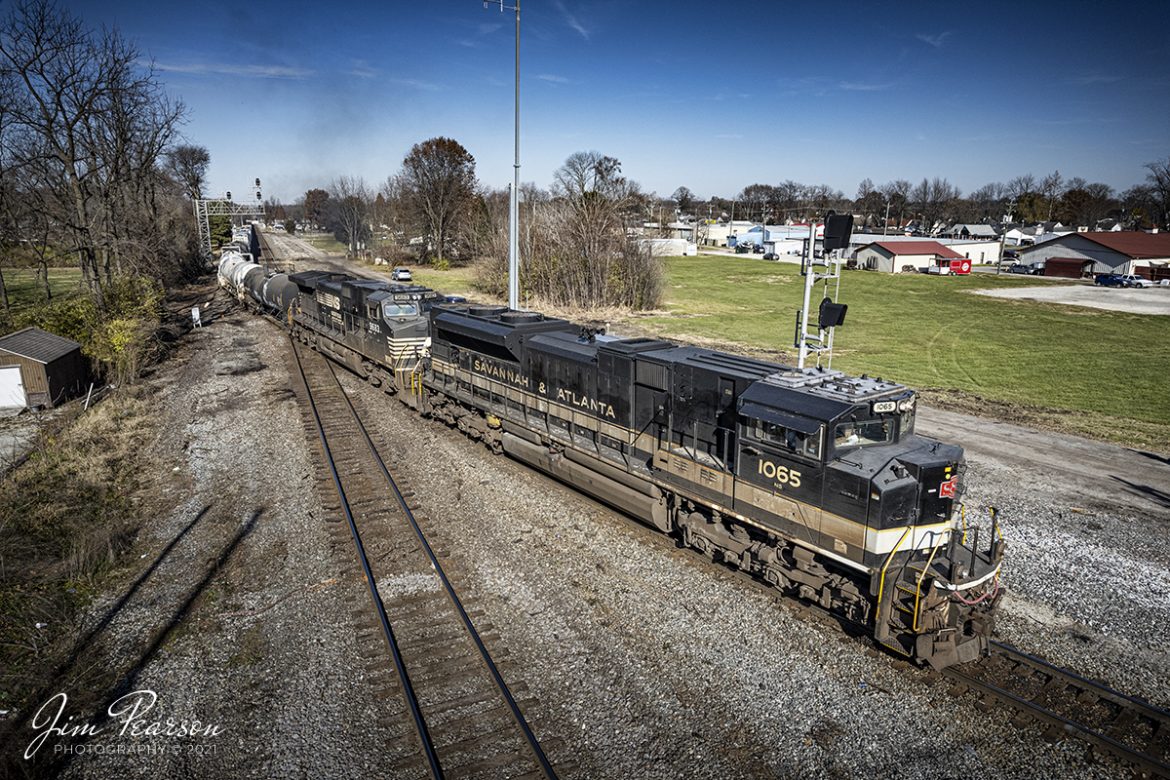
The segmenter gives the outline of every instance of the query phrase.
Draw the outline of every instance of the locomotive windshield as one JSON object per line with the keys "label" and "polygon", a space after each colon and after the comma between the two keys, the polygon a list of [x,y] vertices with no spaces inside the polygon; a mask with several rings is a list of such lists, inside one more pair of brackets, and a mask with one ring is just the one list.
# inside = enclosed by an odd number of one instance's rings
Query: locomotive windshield
{"label": "locomotive windshield", "polygon": [[417,304],[413,303],[404,302],[384,301],[382,309],[383,317],[387,320],[418,315],[419,311]]}
{"label": "locomotive windshield", "polygon": [[886,444],[892,442],[894,437],[894,419],[878,419],[874,420],[859,421],[851,420],[837,424],[835,428],[834,443],[837,451],[858,447]]}

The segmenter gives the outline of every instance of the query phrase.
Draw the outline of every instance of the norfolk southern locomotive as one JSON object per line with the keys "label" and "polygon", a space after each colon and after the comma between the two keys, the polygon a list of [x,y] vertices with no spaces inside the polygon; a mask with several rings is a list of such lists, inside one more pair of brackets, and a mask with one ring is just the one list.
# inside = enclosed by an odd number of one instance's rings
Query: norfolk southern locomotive
{"label": "norfolk southern locomotive", "polygon": [[894,382],[815,369],[799,369],[666,341],[607,338],[564,320],[493,306],[452,304],[425,287],[388,284],[317,271],[271,276],[239,254],[228,254],[221,260],[220,281],[243,301],[276,314],[296,337],[396,396],[420,414],[436,418],[641,520],[723,563],[751,573],[777,588],[867,627],[878,644],[936,668],[974,659],[988,650],[1004,545],[996,527],[985,550],[959,526],[964,465],[962,449],[914,434],[915,392]]}

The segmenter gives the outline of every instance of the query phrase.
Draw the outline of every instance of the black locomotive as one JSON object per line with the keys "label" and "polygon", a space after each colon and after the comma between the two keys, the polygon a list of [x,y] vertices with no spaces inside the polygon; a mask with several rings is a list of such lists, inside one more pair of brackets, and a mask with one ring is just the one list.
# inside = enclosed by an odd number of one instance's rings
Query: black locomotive
{"label": "black locomotive", "polygon": [[995,526],[985,550],[960,525],[963,464],[962,449],[914,434],[916,394],[894,382],[816,369],[804,370],[660,340],[611,338],[563,320],[499,307],[450,303],[426,287],[390,285],[320,271],[289,275],[300,290],[295,302],[281,310],[295,337],[339,361],[416,409],[616,507],[720,561],[751,573],[783,591],[812,602],[870,630],[877,642],[898,653],[939,668],[986,654],[999,589],[998,578],[1004,544]]}

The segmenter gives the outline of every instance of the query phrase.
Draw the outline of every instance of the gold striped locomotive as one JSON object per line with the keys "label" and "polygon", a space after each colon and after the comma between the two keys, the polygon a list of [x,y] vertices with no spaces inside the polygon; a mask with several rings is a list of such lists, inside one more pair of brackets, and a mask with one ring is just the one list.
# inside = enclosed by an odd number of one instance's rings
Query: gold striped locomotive
{"label": "gold striped locomotive", "polygon": [[496,307],[462,306],[431,309],[431,348],[421,394],[411,404],[668,533],[677,534],[685,544],[871,629],[877,641],[895,651],[941,668],[985,654],[992,626],[1003,546],[996,527],[986,550],[964,540],[957,519],[963,467],[962,449],[914,434],[915,394],[900,384],[817,369],[801,370],[715,351],[654,340],[600,338],[567,321]]}
{"label": "gold striped locomotive", "polygon": [[960,527],[963,464],[962,449],[914,433],[916,395],[902,384],[817,369],[802,370],[725,353],[650,339],[615,339],[563,320],[497,307],[453,303],[426,288],[360,280],[340,274],[307,272],[288,276],[300,291],[295,305],[281,313],[299,339],[334,358],[425,415],[434,417],[639,519],[719,561],[753,574],[783,591],[867,627],[878,643],[900,654],[939,668],[986,654],[1000,591],[998,579],[1004,546],[995,524],[984,548]]}

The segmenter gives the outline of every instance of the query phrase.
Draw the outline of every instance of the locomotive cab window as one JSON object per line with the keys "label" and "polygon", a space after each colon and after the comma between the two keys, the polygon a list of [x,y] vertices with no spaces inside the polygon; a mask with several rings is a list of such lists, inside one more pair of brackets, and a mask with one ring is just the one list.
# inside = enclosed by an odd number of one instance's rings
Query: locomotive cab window
{"label": "locomotive cab window", "polygon": [[821,453],[822,428],[818,428],[814,433],[807,433],[761,420],[750,420],[745,432],[750,437],[760,442],[770,444],[792,453],[799,454],[819,461]]}
{"label": "locomotive cab window", "polygon": [[839,451],[857,447],[886,444],[893,440],[894,426],[893,418],[862,421],[846,421],[836,425],[834,435],[834,446]]}
{"label": "locomotive cab window", "polygon": [[910,435],[914,432],[915,414],[915,409],[912,407],[900,414],[899,437],[905,437]]}
{"label": "locomotive cab window", "polygon": [[383,318],[388,322],[394,318],[398,318],[414,316],[418,315],[418,308],[416,304],[389,301],[385,301],[382,306],[382,310]]}

